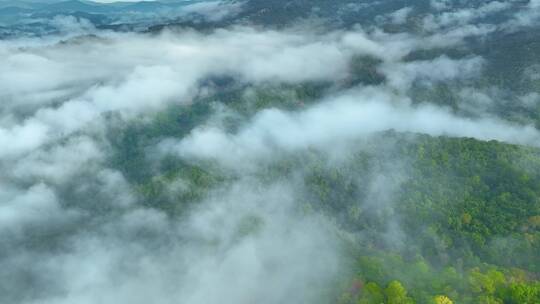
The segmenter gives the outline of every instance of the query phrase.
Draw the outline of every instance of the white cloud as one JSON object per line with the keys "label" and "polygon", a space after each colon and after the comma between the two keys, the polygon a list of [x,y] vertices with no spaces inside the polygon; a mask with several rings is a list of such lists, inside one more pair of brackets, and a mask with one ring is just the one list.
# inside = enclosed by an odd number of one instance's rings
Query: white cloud
{"label": "white cloud", "polygon": [[427,61],[418,61],[407,63],[390,63],[383,65],[381,69],[387,77],[390,85],[397,89],[404,90],[409,89],[414,81],[418,81],[432,83],[463,79],[469,79],[480,75],[484,61],[479,57],[456,60],[452,60],[445,56],[441,56],[433,60]]}
{"label": "white cloud", "polygon": [[230,16],[238,14],[241,11],[243,3],[241,2],[235,2],[229,3],[221,1],[204,1],[202,2],[196,2],[192,4],[186,6],[182,8],[182,13],[196,13],[204,16],[206,20],[213,21],[218,21]]}
{"label": "white cloud", "polygon": [[[39,45],[22,49],[16,43],[8,42],[0,46],[0,52],[5,55],[0,64],[2,71],[0,89],[6,97],[8,109],[30,111],[19,121],[0,128],[0,142],[10,142],[9,149],[1,150],[0,155],[9,156],[28,152],[51,140],[55,140],[73,133],[96,121],[104,112],[117,111],[125,115],[135,115],[157,111],[170,102],[189,103],[198,90],[197,82],[211,75],[234,75],[242,81],[259,83],[271,81],[295,83],[305,81],[333,81],[344,79],[348,74],[348,62],[354,54],[365,54],[385,58],[398,58],[411,49],[412,42],[398,42],[384,34],[376,32],[373,38],[362,32],[337,33],[321,36],[271,31],[257,31],[245,28],[231,30],[218,30],[209,36],[187,31],[178,36],[170,31],[155,37],[144,35],[122,34],[107,34],[103,37],[74,39],[62,44],[52,45]],[[31,87],[27,83],[37,83]]]}
{"label": "white cloud", "polygon": [[0,206],[0,238],[7,239],[20,236],[27,229],[45,229],[43,228],[58,225],[69,220],[76,214],[65,210],[61,207],[54,190],[48,187],[44,184],[36,184],[23,192],[16,188],[8,188],[4,185],[3,189],[0,192],[0,198],[2,202]]}
{"label": "white cloud", "polygon": [[407,20],[408,16],[410,15],[413,10],[411,7],[407,7],[400,9],[390,14],[391,20],[392,23],[397,24],[404,24]]}
{"label": "white cloud", "polygon": [[[423,37],[406,34],[389,34],[377,29],[341,31],[319,34],[308,31],[259,30],[241,27],[217,30],[206,34],[183,30],[146,34],[100,32],[72,19],[55,20],[72,33],[76,28],[83,35],[60,42],[63,38],[18,39],[0,42],[0,96],[4,102],[0,111],[0,202],[0,226],[7,258],[0,261],[0,267],[10,272],[9,290],[21,290],[27,276],[34,278],[33,294],[27,295],[26,303],[185,303],[189,304],[228,303],[313,303],[322,287],[330,285],[339,269],[340,253],[331,223],[310,213],[304,214],[298,210],[298,188],[293,179],[263,185],[249,170],[276,158],[276,152],[291,153],[311,148],[338,152],[352,142],[386,130],[504,141],[514,143],[537,145],[540,135],[537,129],[485,115],[477,119],[467,118],[435,105],[414,105],[406,95],[414,82],[429,86],[438,82],[470,80],[482,72],[484,61],[481,57],[469,57],[456,60],[443,56],[430,60],[404,62],[403,58],[411,51],[458,44],[469,35],[482,35],[494,29],[455,22],[458,26]],[[381,59],[378,71],[388,79],[384,84],[372,87],[359,86],[344,92],[332,92],[318,103],[294,112],[272,109],[262,110],[233,132],[215,125],[199,125],[183,139],[169,139],[154,147],[142,147],[143,153],[153,148],[191,160],[213,160],[238,174],[238,179],[211,189],[189,206],[172,206],[185,209],[180,219],[167,214],[169,206],[162,206],[159,199],[141,202],[149,184],[133,186],[117,167],[107,132],[114,126],[105,116],[114,117],[116,123],[147,121],[170,104],[189,106],[202,89],[200,82],[210,76],[231,76],[243,84],[296,84],[308,81],[329,81],[338,85],[350,76],[349,60],[359,54]],[[26,238],[25,231],[37,230],[55,241],[42,248],[38,246],[23,248],[14,245],[13,238]],[[172,190],[167,199],[174,201],[178,189],[189,187],[179,178],[164,186]],[[535,103],[539,96],[525,95],[522,102]],[[217,117],[230,109],[223,105],[215,109]],[[398,233],[392,230],[388,236],[391,240]]]}
{"label": "white cloud", "polygon": [[464,8],[441,13],[437,15],[428,15],[424,20],[424,28],[431,30],[439,29],[451,26],[462,25],[467,24],[476,19],[482,18],[494,13],[510,8],[512,4],[508,2],[491,1],[476,8]]}
{"label": "white cloud", "polygon": [[325,150],[340,149],[348,142],[382,131],[389,130],[427,134],[436,136],[472,137],[481,140],[499,140],[507,142],[523,144],[534,144],[540,141],[540,132],[532,126],[523,126],[502,121],[495,118],[486,118],[474,120],[457,116],[444,109],[429,105],[419,106],[411,106],[408,100],[396,95],[390,94],[378,88],[369,88],[336,97],[299,113],[288,113],[274,109],[266,110],[260,113],[245,127],[235,134],[228,133],[223,130],[211,127],[201,127],[193,131],[191,135],[178,142],[169,140],[162,142],[160,150],[165,153],[176,153],[183,157],[198,159],[211,159],[219,161],[229,169],[245,169],[258,162],[272,159],[276,152],[285,151],[291,152],[312,148]]}

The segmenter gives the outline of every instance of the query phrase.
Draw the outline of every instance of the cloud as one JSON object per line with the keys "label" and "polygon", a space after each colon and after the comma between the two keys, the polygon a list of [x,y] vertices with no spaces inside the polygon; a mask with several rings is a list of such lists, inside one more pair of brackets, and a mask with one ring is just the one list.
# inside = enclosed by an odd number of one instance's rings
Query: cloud
{"label": "cloud", "polygon": [[[470,79],[480,75],[482,67],[484,62],[481,57],[475,57],[464,59],[452,60],[445,56],[441,56],[433,60],[427,61],[416,61],[409,63],[392,63],[383,65],[381,69],[388,78],[389,85],[397,89],[404,90],[410,89],[414,81],[418,81],[430,84],[440,82],[445,82],[458,79]],[[437,74],[432,72],[437,70]]]}
{"label": "cloud", "polygon": [[533,26],[538,26],[540,23],[540,3],[536,0],[530,0],[528,5],[520,8],[514,15],[512,19],[504,23],[501,27],[508,31],[515,31],[520,28],[524,27]]}
{"label": "cloud", "polygon": [[255,116],[251,122],[234,135],[214,127],[201,127],[196,129],[187,137],[180,141],[166,140],[159,146],[162,153],[175,153],[186,158],[217,160],[229,169],[243,168],[261,161],[268,160],[281,151],[293,152],[313,148],[324,150],[341,149],[346,143],[381,131],[390,130],[427,134],[434,136],[470,137],[482,140],[497,140],[514,143],[535,145],[540,138],[540,132],[532,126],[523,126],[502,121],[495,118],[486,118],[474,120],[457,116],[444,109],[429,105],[417,106],[410,105],[410,101],[377,88],[371,88],[363,90],[350,92],[341,96],[331,98],[320,104],[298,113],[288,113],[275,109],[266,110]]}
{"label": "cloud", "polygon": [[94,26],[89,20],[82,18],[77,18],[73,16],[68,16],[58,15],[53,18],[50,22],[50,24],[58,29],[62,33],[70,35],[77,35],[89,33],[95,30]]}
{"label": "cloud", "polygon": [[[161,212],[139,209],[126,212],[119,217],[87,232],[80,233],[70,242],[70,250],[50,255],[43,253],[35,260],[26,260],[28,273],[45,271],[56,284],[50,287],[50,293],[25,303],[115,303],[119,302],[145,303],[152,301],[163,303],[176,303],[180,301],[193,304],[214,303],[224,300],[234,302],[280,303],[292,299],[300,303],[319,301],[322,294],[318,292],[330,284],[339,270],[339,257],[334,249],[337,245],[329,232],[321,230],[322,220],[299,215],[294,210],[294,195],[289,186],[277,184],[262,191],[254,191],[255,187],[246,181],[242,181],[205,202],[181,223],[169,220]],[[35,194],[31,190],[24,200],[32,200],[31,195],[44,196],[38,191],[48,191],[38,187]],[[13,258],[9,263],[10,269],[22,266]],[[19,259],[31,259],[20,255]],[[250,228],[253,221],[258,224]],[[47,216],[49,220],[55,217]]]}
{"label": "cloud", "polygon": [[408,16],[410,15],[413,10],[411,7],[407,7],[400,9],[390,14],[391,20],[392,23],[397,24],[404,24],[407,20]]}
{"label": "cloud", "polygon": [[36,184],[23,193],[14,192],[4,188],[0,195],[2,199],[3,203],[0,209],[0,220],[2,231],[2,237],[6,237],[6,233],[20,234],[26,228],[31,226],[35,227],[46,226],[48,221],[59,221],[64,220],[66,215],[59,204],[57,198],[52,189],[43,184]]}
{"label": "cloud", "polygon": [[453,26],[465,25],[476,19],[479,19],[504,10],[510,8],[512,4],[508,2],[490,1],[476,8],[463,8],[441,13],[436,15],[431,14],[425,17],[423,21],[425,29],[432,31]]}
{"label": "cloud", "polygon": [[[4,106],[14,113],[21,114],[8,124],[0,127],[0,141],[11,147],[0,152],[1,156],[10,156],[31,151],[47,142],[76,132],[99,119],[103,113],[114,111],[129,116],[158,111],[171,102],[189,103],[197,94],[199,81],[214,75],[231,75],[243,82],[253,83],[276,82],[300,83],[306,81],[336,81],[348,77],[348,62],[355,54],[365,54],[385,58],[399,58],[412,48],[405,42],[397,42],[382,34],[375,34],[373,38],[362,32],[352,33],[336,33],[320,37],[293,33],[270,31],[258,31],[246,28],[239,28],[231,30],[218,30],[210,36],[188,31],[178,35],[172,32],[166,32],[157,36],[105,33],[99,37],[82,37],[51,45],[35,45],[21,49],[18,42],[7,42],[0,46],[4,58],[0,64],[2,71],[0,88],[6,101]],[[27,83],[35,83],[31,88]]]}
{"label": "cloud", "polygon": [[451,0],[430,0],[430,3],[431,7],[437,10],[441,10],[449,8],[451,5]]}
{"label": "cloud", "polygon": [[81,168],[98,164],[102,161],[104,157],[103,153],[93,140],[87,137],[75,137],[70,139],[63,145],[55,145],[48,149],[40,149],[18,160],[10,171],[13,178],[25,180],[34,178],[40,180],[46,180],[57,185],[65,184],[76,174],[80,172]]}
{"label": "cloud", "polygon": [[233,16],[239,13],[242,8],[243,2],[231,2],[231,3],[220,1],[205,1],[203,2],[197,2],[186,6],[182,8],[182,12],[187,14],[194,13],[204,16],[206,20],[211,21],[219,21],[227,17]]}
{"label": "cloud", "polygon": [[[421,36],[409,33],[391,34],[375,28],[317,33],[307,30],[268,30],[234,27],[202,33],[190,30],[166,30],[158,34],[124,33],[97,30],[83,20],[63,16],[53,21],[66,32],[57,36],[0,40],[0,96],[3,103],[0,112],[0,228],[0,267],[9,274],[0,274],[0,290],[9,303],[186,303],[190,304],[227,303],[316,303],[341,271],[343,258],[334,224],[323,216],[304,211],[298,204],[304,197],[298,180],[288,176],[268,183],[257,176],[260,166],[279,159],[280,154],[314,150],[343,153],[351,143],[389,129],[398,131],[537,145],[540,135],[536,128],[491,116],[467,117],[435,105],[415,105],[408,95],[415,84],[429,87],[442,82],[469,81],[482,73],[486,60],[476,54],[456,59],[441,55],[432,59],[405,61],[406,56],[414,51],[459,45],[468,35],[483,35],[493,28],[448,21],[451,28]],[[328,83],[329,89],[322,98],[293,112],[268,107],[243,120],[233,131],[220,125],[200,123],[185,138],[153,138],[153,143],[126,142],[121,157],[144,157],[172,154],[191,165],[203,160],[235,176],[226,182],[209,186],[208,190],[187,203],[174,194],[192,185],[181,184],[183,178],[157,175],[141,183],[130,179],[123,166],[139,172],[146,168],[123,163],[113,143],[124,140],[120,131],[134,125],[145,127],[170,104],[187,109],[213,88],[205,87],[205,79],[230,76],[239,87],[296,85],[308,82]],[[376,58],[376,70],[386,78],[379,86],[344,87],[349,77],[352,58]],[[180,217],[161,205],[160,199],[147,200],[145,194],[154,182],[163,181],[171,192],[167,198],[181,213]],[[380,196],[380,185],[387,182],[383,173],[368,187],[373,206],[393,198]],[[226,116],[233,110],[225,104],[212,108],[214,118]],[[393,224],[385,238],[399,240],[399,227]],[[214,14],[217,4],[199,4],[198,10]],[[522,96],[523,103],[534,104],[539,97],[533,94]]]}
{"label": "cloud", "polygon": [[[319,291],[332,282],[339,270],[339,249],[331,243],[337,241],[330,231],[331,224],[315,216],[302,214],[295,209],[295,191],[291,186],[278,183],[260,192],[258,185],[243,180],[200,199],[199,208],[188,211],[183,221],[172,220],[162,211],[140,205],[140,193],[111,163],[110,143],[106,133],[111,126],[106,114],[118,115],[120,123],[149,118],[172,103],[188,106],[198,93],[200,81],[214,75],[233,75],[238,81],[252,84],[272,82],[296,83],[313,80],[334,81],[348,76],[347,61],[363,46],[345,44],[341,34],[322,37],[292,33],[237,28],[208,34],[192,32],[166,32],[160,35],[127,34],[96,32],[98,36],[81,36],[65,40],[43,39],[7,41],[1,44],[3,77],[2,90],[6,103],[1,115],[0,142],[5,148],[0,153],[0,165],[4,172],[0,178],[1,216],[5,231],[0,236],[4,244],[0,267],[7,269],[12,279],[1,287],[7,301],[23,303],[106,303],[129,302],[187,303],[238,302],[278,303],[292,299],[297,303],[313,302],[321,297]],[[20,296],[28,276],[32,278],[31,291]],[[26,242],[28,247],[22,248],[16,242]],[[38,233],[37,242],[31,238]]]}

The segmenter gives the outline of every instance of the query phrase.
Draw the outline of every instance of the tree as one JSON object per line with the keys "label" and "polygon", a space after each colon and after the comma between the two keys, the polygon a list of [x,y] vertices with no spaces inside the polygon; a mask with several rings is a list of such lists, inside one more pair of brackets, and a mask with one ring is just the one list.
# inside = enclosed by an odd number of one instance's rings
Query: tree
{"label": "tree", "polygon": [[435,304],[453,304],[453,302],[448,297],[443,295],[439,295],[439,296],[434,297],[433,302]]}
{"label": "tree", "polygon": [[512,283],[509,288],[509,302],[517,304],[527,304],[540,303],[540,283],[533,284],[519,283]]}
{"label": "tree", "polygon": [[407,296],[407,291],[399,281],[391,281],[385,291],[387,302],[389,304],[410,304],[414,303],[412,299],[411,298]]}
{"label": "tree", "polygon": [[382,289],[378,284],[373,282],[370,282],[365,285],[364,291],[361,297],[358,302],[358,304],[377,304],[384,303],[385,297]]}
{"label": "tree", "polygon": [[483,295],[477,298],[477,303],[482,304],[503,304],[503,301],[500,299],[490,295]]}
{"label": "tree", "polygon": [[482,274],[478,268],[474,268],[470,273],[469,280],[471,285],[474,292],[478,293],[483,292],[483,293],[492,294],[496,291],[498,287],[502,286],[506,281],[504,274],[498,271],[494,270],[489,270],[486,274]]}

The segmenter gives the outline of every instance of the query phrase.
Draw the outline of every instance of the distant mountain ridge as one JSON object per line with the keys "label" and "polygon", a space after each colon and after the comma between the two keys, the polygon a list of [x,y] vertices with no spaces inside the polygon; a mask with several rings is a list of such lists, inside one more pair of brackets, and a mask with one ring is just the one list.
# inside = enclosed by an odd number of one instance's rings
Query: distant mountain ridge
{"label": "distant mountain ridge", "polygon": [[191,11],[183,12],[184,7],[204,2],[204,0],[184,0],[124,2],[103,3],[81,0],[50,0],[46,1],[26,0],[16,0],[12,1],[0,0],[0,39],[15,35],[41,35],[50,33],[49,28],[46,24],[55,17],[59,15],[72,16],[78,19],[82,18],[90,21],[97,27],[109,28],[126,27],[132,29],[147,25],[152,25],[172,22],[182,16],[193,14]]}
{"label": "distant mountain ridge", "polygon": [[130,10],[149,10],[161,8],[178,7],[202,1],[193,0],[181,1],[150,1],[128,2],[103,3],[79,0],[51,1],[44,2],[22,1],[15,0],[17,1],[0,1],[0,9],[13,8],[21,8],[38,11],[42,11],[44,10],[61,12],[70,11],[81,11],[91,13],[99,13],[114,12]]}

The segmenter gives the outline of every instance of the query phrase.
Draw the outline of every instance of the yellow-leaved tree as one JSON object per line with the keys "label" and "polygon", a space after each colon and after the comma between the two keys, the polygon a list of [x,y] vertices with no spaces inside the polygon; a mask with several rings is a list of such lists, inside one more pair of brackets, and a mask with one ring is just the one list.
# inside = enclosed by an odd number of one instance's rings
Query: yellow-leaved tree
{"label": "yellow-leaved tree", "polygon": [[439,295],[439,296],[434,297],[433,302],[435,304],[453,304],[453,303],[449,297],[443,295]]}

